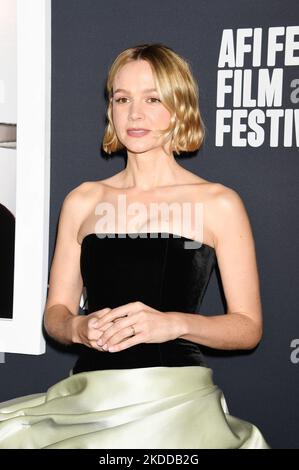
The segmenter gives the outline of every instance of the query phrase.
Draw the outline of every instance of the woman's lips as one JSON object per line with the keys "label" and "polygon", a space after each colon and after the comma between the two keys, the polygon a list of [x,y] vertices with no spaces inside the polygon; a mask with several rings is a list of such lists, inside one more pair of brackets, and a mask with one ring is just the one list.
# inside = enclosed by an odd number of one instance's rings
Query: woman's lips
{"label": "woman's lips", "polygon": [[146,129],[128,129],[127,132],[128,135],[132,137],[142,137],[148,134],[150,131]]}

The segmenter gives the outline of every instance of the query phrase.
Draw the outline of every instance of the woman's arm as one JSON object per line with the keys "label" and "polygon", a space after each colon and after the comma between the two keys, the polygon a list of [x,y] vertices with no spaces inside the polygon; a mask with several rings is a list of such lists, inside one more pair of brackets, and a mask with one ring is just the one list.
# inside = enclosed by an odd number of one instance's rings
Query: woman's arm
{"label": "woman's arm", "polygon": [[68,194],[63,203],[60,216],[58,231],[54,255],[52,262],[50,274],[48,296],[45,308],[44,323],[45,328],[49,335],[61,343],[69,344],[73,342],[82,342],[79,336],[79,328],[82,322],[86,322],[86,319],[78,315],[79,311],[79,306],[83,285],[80,269],[80,260],[81,246],[77,240],[78,233],[80,226],[85,214],[87,213],[90,201],[87,195],[89,184],[83,183]]}
{"label": "woman's arm", "polygon": [[227,314],[212,316],[172,312],[177,319],[181,333],[179,337],[213,348],[222,349],[252,349],[261,341],[263,327],[262,322],[262,309],[260,295],[259,280],[254,241],[248,216],[240,196],[232,189],[218,184],[219,189],[212,203],[212,209],[208,209],[210,222],[213,229],[217,259],[227,304]]}

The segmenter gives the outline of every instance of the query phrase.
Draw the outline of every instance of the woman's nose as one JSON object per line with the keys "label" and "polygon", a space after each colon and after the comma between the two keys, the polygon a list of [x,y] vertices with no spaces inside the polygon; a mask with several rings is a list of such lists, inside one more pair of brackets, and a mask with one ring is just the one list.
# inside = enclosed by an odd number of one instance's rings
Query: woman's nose
{"label": "woman's nose", "polygon": [[132,101],[129,110],[129,118],[132,119],[141,119],[144,115],[143,111],[142,104],[136,101]]}

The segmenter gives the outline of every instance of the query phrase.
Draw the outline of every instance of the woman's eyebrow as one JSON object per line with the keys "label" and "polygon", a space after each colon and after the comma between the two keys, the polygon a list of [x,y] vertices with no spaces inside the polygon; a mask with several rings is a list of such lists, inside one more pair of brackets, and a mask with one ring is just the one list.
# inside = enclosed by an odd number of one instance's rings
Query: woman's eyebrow
{"label": "woman's eyebrow", "polygon": [[[143,93],[152,92],[157,92],[157,89],[155,88],[148,88],[150,89],[145,89],[141,92]],[[113,93],[114,94],[116,94],[118,92],[130,93],[129,91],[121,88],[116,89]]]}

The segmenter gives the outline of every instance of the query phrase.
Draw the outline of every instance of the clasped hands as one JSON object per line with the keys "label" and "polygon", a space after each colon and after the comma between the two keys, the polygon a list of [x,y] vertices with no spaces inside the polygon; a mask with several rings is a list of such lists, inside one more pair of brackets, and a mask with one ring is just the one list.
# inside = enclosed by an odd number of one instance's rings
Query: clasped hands
{"label": "clasped hands", "polygon": [[174,339],[180,336],[180,328],[179,313],[175,312],[162,312],[151,307],[139,301],[135,301],[112,309],[108,307],[88,315],[88,331],[87,335],[91,347],[102,351],[117,352],[125,349],[140,343],[160,343]]}

